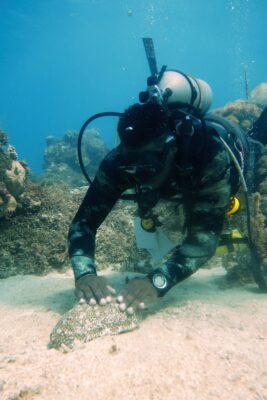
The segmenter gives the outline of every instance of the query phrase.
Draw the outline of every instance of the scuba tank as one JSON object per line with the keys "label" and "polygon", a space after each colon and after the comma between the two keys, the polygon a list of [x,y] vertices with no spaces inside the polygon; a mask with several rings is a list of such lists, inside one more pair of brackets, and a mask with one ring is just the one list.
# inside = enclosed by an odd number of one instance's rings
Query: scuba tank
{"label": "scuba tank", "polygon": [[209,109],[212,102],[212,91],[209,85],[204,81],[200,79],[195,78],[190,75],[177,70],[165,70],[158,84],[159,90],[163,93],[169,93],[167,97],[167,105],[175,103],[185,104],[185,105],[189,104],[199,111],[203,114]]}

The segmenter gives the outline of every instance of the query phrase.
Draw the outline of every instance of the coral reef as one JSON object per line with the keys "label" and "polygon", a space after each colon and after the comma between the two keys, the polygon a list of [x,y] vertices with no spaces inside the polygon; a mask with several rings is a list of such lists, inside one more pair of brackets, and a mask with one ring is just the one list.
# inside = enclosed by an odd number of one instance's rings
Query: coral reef
{"label": "coral reef", "polygon": [[262,83],[260,84],[254,88],[254,89],[251,93],[251,99],[257,104],[262,106],[266,106],[267,104],[267,83]]}
{"label": "coral reef", "polygon": [[15,212],[20,205],[21,196],[25,189],[26,184],[27,168],[26,163],[18,160],[18,156],[14,147],[8,144],[7,135],[0,129],[0,218],[5,217]]}
{"label": "coral reef", "polygon": [[[57,181],[66,183],[74,187],[81,186],[87,183],[82,174],[80,168],[77,155],[77,147],[78,133],[73,131],[67,131],[64,135],[62,139],[57,139],[52,136],[48,136],[46,142],[46,147],[44,155],[44,179],[48,182],[53,182]],[[86,170],[90,177],[94,176],[99,165],[99,164],[106,154],[108,150],[101,137],[99,132],[95,129],[90,129],[85,131],[82,143],[82,149],[83,159]]]}
{"label": "coral reef", "polygon": [[260,115],[263,109],[258,105],[249,101],[240,99],[233,102],[227,104],[222,108],[214,110],[217,113],[221,115],[231,121],[241,126],[243,129],[248,130]]}
{"label": "coral reef", "polygon": [[64,315],[55,326],[50,336],[50,347],[65,351],[69,348],[73,348],[77,342],[87,342],[102,336],[113,335],[131,331],[137,328],[139,323],[139,319],[137,315],[128,315],[125,313],[120,311],[117,304],[114,302],[103,307],[98,305],[90,306],[87,304],[78,304]]}
{"label": "coral reef", "polygon": [[[80,204],[87,189],[77,159],[76,145],[78,134],[69,130],[61,140],[51,137],[47,137],[47,148],[45,152],[45,175],[40,181],[32,182],[27,175],[27,165],[23,162],[19,161],[15,149],[9,145],[5,132],[0,132],[0,279],[17,274],[45,274],[54,269],[61,271],[70,268],[67,250],[67,235],[70,223]],[[145,273],[157,265],[146,250],[139,250],[135,242],[133,221],[136,213],[136,205],[131,202],[119,201],[99,229],[96,240],[96,263],[99,270],[108,268],[117,271],[127,270]],[[256,166],[255,192],[260,194],[253,195],[254,225],[253,231],[259,254],[266,264],[267,177],[267,159],[266,154],[261,157]],[[183,213],[168,202],[159,204],[154,211],[170,239],[177,243],[182,239]],[[239,100],[215,111],[248,129],[262,111],[255,103]],[[86,132],[83,144],[84,161],[87,171],[93,177],[99,163],[108,150],[95,129]],[[230,279],[245,283],[252,278],[249,268],[250,260],[248,249],[243,248],[222,258]],[[225,229],[238,229],[246,236],[245,206],[227,225]],[[245,204],[241,194],[241,204]]]}

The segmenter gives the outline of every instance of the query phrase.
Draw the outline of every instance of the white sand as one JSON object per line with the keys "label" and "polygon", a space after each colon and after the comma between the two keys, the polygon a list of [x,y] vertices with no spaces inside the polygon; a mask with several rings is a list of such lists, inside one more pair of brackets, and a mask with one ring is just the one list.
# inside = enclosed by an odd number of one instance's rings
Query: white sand
{"label": "white sand", "polygon": [[47,348],[50,332],[62,314],[70,308],[73,303],[73,280],[71,274],[51,274],[45,277],[19,276],[0,281],[0,400],[29,400],[33,399],[54,400],[111,400],[115,399],[162,400],[238,400],[267,399],[267,294],[258,294],[255,285],[225,290],[218,289],[218,283],[224,273],[221,269],[200,271],[192,277],[172,290],[161,303],[162,308],[145,319],[138,330],[118,336],[104,337],[80,346],[73,351],[66,353]]}

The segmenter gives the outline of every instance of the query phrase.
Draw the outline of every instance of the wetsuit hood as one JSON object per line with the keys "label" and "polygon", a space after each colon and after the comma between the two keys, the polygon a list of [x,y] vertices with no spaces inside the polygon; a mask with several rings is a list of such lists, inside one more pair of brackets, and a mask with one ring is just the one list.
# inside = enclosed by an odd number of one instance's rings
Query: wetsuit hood
{"label": "wetsuit hood", "polygon": [[125,146],[137,148],[137,147],[141,147],[156,139],[164,134],[168,131],[168,115],[166,110],[161,104],[151,103],[141,104],[137,103],[127,108],[121,117],[120,117],[118,125],[118,133],[121,141]]}

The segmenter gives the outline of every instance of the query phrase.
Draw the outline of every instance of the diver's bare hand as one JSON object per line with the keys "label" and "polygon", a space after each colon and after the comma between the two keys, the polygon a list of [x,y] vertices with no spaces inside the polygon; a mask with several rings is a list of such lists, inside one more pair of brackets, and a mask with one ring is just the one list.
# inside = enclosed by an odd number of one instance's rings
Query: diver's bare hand
{"label": "diver's bare hand", "polygon": [[134,278],[128,282],[122,294],[117,297],[117,301],[120,303],[119,307],[121,311],[125,311],[130,314],[131,314],[140,309],[145,308],[155,302],[158,296],[157,290],[153,286],[148,278]]}
{"label": "diver's bare hand", "polygon": [[109,285],[105,277],[98,276],[94,275],[85,275],[79,279],[76,283],[76,287],[75,294],[80,301],[81,302],[85,300],[91,305],[99,304],[104,305],[111,302],[112,298],[111,297],[112,294],[115,294],[115,289]]}

